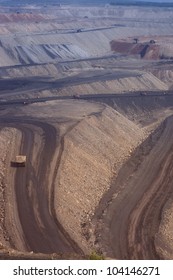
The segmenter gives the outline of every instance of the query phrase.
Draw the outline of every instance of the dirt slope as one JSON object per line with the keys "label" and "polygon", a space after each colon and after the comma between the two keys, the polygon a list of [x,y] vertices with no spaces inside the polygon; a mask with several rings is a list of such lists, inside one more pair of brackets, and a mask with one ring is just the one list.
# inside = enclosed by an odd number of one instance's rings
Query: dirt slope
{"label": "dirt slope", "polygon": [[[165,204],[171,192],[172,168],[172,118],[165,122],[161,127],[159,137],[156,128],[160,122],[172,113],[173,94],[164,92],[172,86],[172,78],[173,36],[173,9],[151,9],[132,7],[51,7],[27,6],[18,11],[14,8],[0,8],[0,72],[1,80],[0,121],[1,125],[0,138],[0,242],[0,247],[8,247],[10,253],[14,253],[11,248],[18,250],[21,258],[21,251],[50,253],[59,252],[81,252],[81,248],[87,253],[92,247],[102,249],[107,255],[119,258],[172,258],[172,239],[171,235],[172,225],[172,203]],[[46,102],[39,102],[39,97],[55,95],[76,95],[104,93],[121,93],[130,91],[148,91],[150,92],[133,94],[129,97],[105,98],[89,102],[75,98]],[[14,170],[9,163],[18,152],[26,154],[28,161],[25,169]],[[104,201],[100,216],[105,222],[103,226],[91,219],[102,197]],[[18,104],[2,103],[14,98],[31,98],[36,96],[35,105],[29,102]],[[122,192],[110,193],[110,197],[104,196],[116,180],[119,175],[123,185],[117,183],[114,187],[122,187]],[[151,131],[153,135],[136,150],[140,153],[132,153]],[[132,40],[139,37],[139,42],[135,45]],[[98,226],[95,236],[94,221]],[[148,96],[153,91],[157,92],[152,96]],[[158,232],[161,217],[162,223]],[[162,89],[161,95],[156,93]],[[149,42],[152,38],[156,42]],[[113,108],[106,107],[106,103]],[[149,220],[152,215],[154,221]]]}
{"label": "dirt slope", "polygon": [[[108,208],[105,204],[104,210],[99,209],[100,213],[100,220],[99,221],[104,220],[104,226],[101,225],[99,232],[103,229],[103,235],[101,233],[102,245],[108,256],[113,256],[119,259],[158,259],[157,248],[155,242],[155,238],[158,231],[162,209],[172,192],[171,186],[172,178],[172,135],[173,131],[171,125],[172,117],[169,117],[135,152],[127,163],[123,167],[119,173],[117,179],[113,182],[112,187],[111,199]],[[96,231],[99,229],[97,224]],[[169,237],[170,231],[167,231]],[[158,239],[156,243],[160,243]]]}
{"label": "dirt slope", "polygon": [[[0,164],[0,207],[1,211],[0,220],[1,224],[0,231],[0,237],[1,241],[0,242],[4,245],[2,246],[11,247],[12,241],[9,237],[8,231],[13,232],[13,234],[16,238],[16,242],[19,242],[20,245],[18,248],[23,249],[22,245],[21,240],[19,241],[19,234],[18,229],[19,231],[20,226],[17,228],[14,224],[14,220],[17,225],[18,223],[18,218],[16,206],[14,196],[15,198],[14,187],[14,180],[15,174],[14,170],[9,168],[12,158],[14,158],[16,153],[19,153],[19,148],[21,139],[21,135],[19,131],[15,128],[11,128],[5,127],[7,128],[1,128],[0,135],[1,154],[0,159],[1,157]],[[8,223],[7,220],[7,216],[8,218]]]}
{"label": "dirt slope", "polygon": [[156,77],[151,73],[141,73],[141,76],[140,74],[136,77],[131,77],[115,79],[105,81],[101,81],[101,79],[97,82],[84,83],[80,85],[72,86],[68,87],[68,86],[61,90],[58,90],[58,94],[67,95],[71,94],[72,95],[73,95],[77,93],[81,95],[83,94],[87,94],[108,93],[121,93],[129,91],[148,90],[148,89],[155,90],[167,90],[168,86],[163,82]]}
{"label": "dirt slope", "polygon": [[157,251],[160,256],[164,259],[172,260],[173,256],[173,236],[172,238],[173,222],[172,223],[173,214],[172,216],[173,211],[172,194],[171,196],[165,205],[161,216],[161,221],[159,229],[157,235],[156,233],[155,242]]}
{"label": "dirt slope", "polygon": [[126,40],[122,40],[118,41],[113,39],[110,43],[111,50],[116,53],[124,54],[125,55],[137,56],[142,59],[152,60],[167,59],[171,59],[173,55],[173,42],[169,40],[168,42],[164,40],[166,40],[167,39],[162,36],[158,37],[153,36],[155,37],[148,37],[140,38],[142,37],[137,37],[138,42],[136,43],[134,38],[129,38]]}
{"label": "dirt slope", "polygon": [[170,69],[157,69],[155,70],[151,70],[151,71],[153,74],[154,75],[160,80],[163,81],[171,90],[173,87],[173,71]]}
{"label": "dirt slope", "polygon": [[103,194],[109,187],[112,177],[119,169],[124,160],[128,158],[133,150],[144,138],[144,133],[137,126],[115,111],[110,108],[106,108],[103,112],[98,115],[93,115],[84,119],[67,134],[64,139],[64,148],[59,173],[57,178],[59,182],[59,187],[56,188],[55,196],[56,210],[57,215],[67,231],[68,231],[75,241],[79,243],[86,252],[89,248],[84,236],[86,223],[90,221],[96,207]]}

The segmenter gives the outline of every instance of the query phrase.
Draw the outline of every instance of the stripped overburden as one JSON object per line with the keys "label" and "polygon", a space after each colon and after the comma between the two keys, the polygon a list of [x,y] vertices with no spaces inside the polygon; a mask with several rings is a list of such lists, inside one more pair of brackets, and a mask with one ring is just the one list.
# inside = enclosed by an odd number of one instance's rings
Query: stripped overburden
{"label": "stripped overburden", "polygon": [[[173,193],[171,185],[173,177],[173,131],[172,127],[173,103],[172,61],[173,55],[172,26],[173,7],[161,7],[98,5],[87,6],[77,5],[59,5],[52,2],[47,5],[34,5],[26,1],[20,6],[2,1],[0,8],[0,175],[0,259],[81,259],[88,258],[92,251],[103,254],[105,258],[126,259],[173,259],[172,219]],[[24,162],[17,162],[20,157]]]}

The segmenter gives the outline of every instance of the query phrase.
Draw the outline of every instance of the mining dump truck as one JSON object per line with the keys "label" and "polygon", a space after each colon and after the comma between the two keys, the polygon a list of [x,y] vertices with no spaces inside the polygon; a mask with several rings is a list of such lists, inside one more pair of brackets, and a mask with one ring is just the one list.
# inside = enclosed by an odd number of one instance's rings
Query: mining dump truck
{"label": "mining dump truck", "polygon": [[25,167],[26,163],[26,156],[24,155],[17,155],[14,161],[11,162],[11,166],[14,167]]}

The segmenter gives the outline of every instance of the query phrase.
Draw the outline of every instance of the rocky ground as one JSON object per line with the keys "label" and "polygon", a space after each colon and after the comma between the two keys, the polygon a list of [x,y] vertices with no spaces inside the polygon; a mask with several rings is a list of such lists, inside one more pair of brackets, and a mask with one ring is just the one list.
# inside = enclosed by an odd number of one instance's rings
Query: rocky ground
{"label": "rocky ground", "polygon": [[[68,6],[46,7],[25,6],[16,11],[13,7],[0,7],[0,54],[1,58],[0,65],[0,179],[0,258],[82,258],[95,250],[102,253],[107,257],[127,259],[165,258],[172,259],[172,224],[171,220],[172,194],[170,183],[172,176],[172,137],[171,118],[173,105],[172,82],[172,9],[124,7],[76,7]],[[17,154],[27,155],[26,168],[15,168],[10,165]],[[153,222],[148,220],[153,210],[155,214]],[[132,42],[134,38],[140,39],[137,43]],[[151,39],[155,40],[146,48]],[[56,100],[49,101],[50,96]],[[86,101],[82,98],[87,94]],[[111,98],[110,93],[116,94]]]}

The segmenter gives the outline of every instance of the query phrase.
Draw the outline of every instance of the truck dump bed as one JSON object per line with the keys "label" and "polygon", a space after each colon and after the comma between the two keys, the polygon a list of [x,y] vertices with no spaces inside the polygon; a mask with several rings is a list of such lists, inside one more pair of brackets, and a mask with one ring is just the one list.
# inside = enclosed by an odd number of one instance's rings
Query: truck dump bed
{"label": "truck dump bed", "polygon": [[26,156],[24,155],[17,155],[15,158],[15,160],[11,162],[11,165],[14,167],[25,167],[26,160]]}

